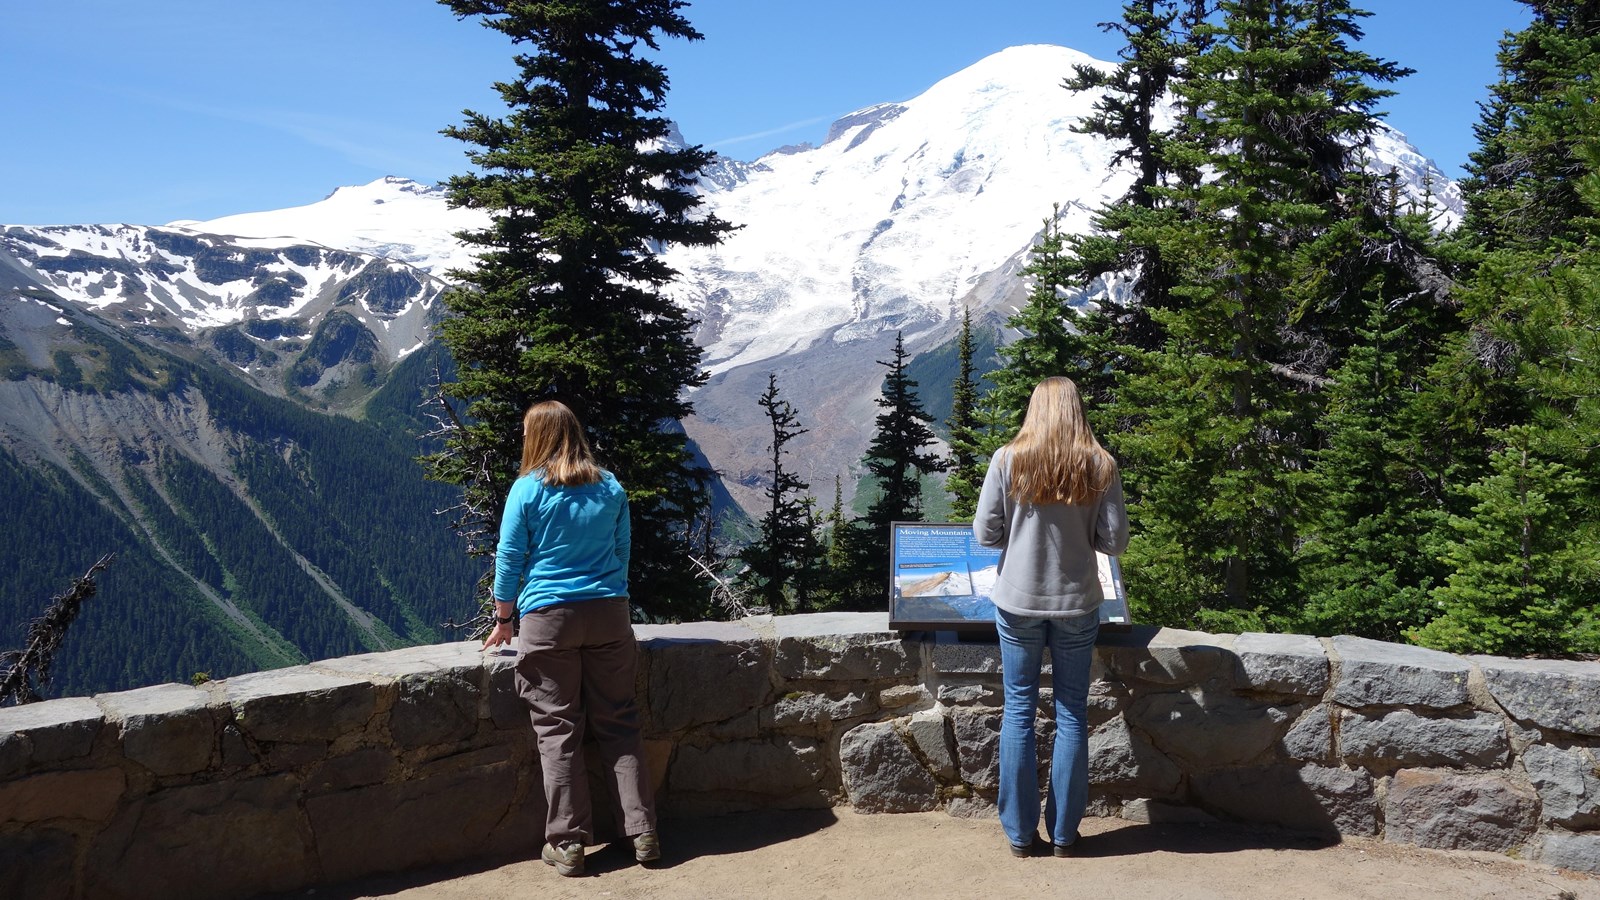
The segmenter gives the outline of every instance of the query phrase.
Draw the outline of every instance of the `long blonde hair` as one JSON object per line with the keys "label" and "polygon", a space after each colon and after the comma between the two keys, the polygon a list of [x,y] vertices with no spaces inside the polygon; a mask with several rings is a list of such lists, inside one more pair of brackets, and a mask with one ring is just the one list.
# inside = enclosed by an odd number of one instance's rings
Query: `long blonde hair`
{"label": "long blonde hair", "polygon": [[1061,503],[1085,505],[1095,502],[1109,486],[1116,471],[1116,462],[1097,440],[1085,417],[1077,386],[1070,379],[1058,376],[1044,379],[1034,388],[1021,429],[1015,439],[1009,443],[1010,495],[1015,501],[1036,504]]}
{"label": "long blonde hair", "polygon": [[525,413],[523,420],[524,433],[520,474],[524,476],[538,469],[543,469],[543,483],[553,486],[572,486],[595,483],[601,479],[601,469],[597,464],[576,415],[560,401],[547,400],[533,403]]}

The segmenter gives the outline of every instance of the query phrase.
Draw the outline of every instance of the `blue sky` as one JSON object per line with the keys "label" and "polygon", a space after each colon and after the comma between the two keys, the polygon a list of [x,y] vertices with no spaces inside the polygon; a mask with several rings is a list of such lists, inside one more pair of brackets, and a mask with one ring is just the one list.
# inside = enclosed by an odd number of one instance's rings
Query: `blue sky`
{"label": "blue sky", "polygon": [[[426,0],[271,0],[249,3],[190,0],[75,0],[10,5],[0,37],[0,224],[159,223],[310,203],[341,186],[393,174],[432,183],[466,167],[461,145],[437,134],[466,108],[498,112],[492,81],[513,75],[512,50],[503,37]],[[745,160],[784,144],[820,140],[831,120],[865,105],[911,98],[939,79],[1005,47],[1026,43],[1059,43],[1111,60],[1120,44],[1096,25],[1118,16],[1118,0],[806,0],[694,0],[685,13],[707,39],[667,43],[660,57],[673,81],[667,111],[689,140]],[[1453,177],[1471,149],[1476,105],[1495,76],[1494,50],[1503,31],[1524,25],[1527,11],[1514,0],[1367,0],[1365,51],[1417,70],[1384,105],[1390,121]]]}

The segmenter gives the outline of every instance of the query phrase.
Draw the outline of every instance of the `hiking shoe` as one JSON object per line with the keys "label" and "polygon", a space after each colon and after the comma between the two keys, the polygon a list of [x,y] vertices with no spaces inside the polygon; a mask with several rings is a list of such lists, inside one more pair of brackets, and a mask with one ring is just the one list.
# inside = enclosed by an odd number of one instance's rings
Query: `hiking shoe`
{"label": "hiking shoe", "polygon": [[545,844],[541,852],[541,859],[547,864],[554,866],[559,875],[566,876],[578,876],[583,874],[585,857],[583,845],[575,840],[557,846],[550,843]]}
{"label": "hiking shoe", "polygon": [[654,830],[631,837],[636,861],[643,863],[653,862],[660,859],[661,853],[658,835]]}
{"label": "hiking shoe", "polygon": [[1081,834],[1075,832],[1073,836],[1073,841],[1068,844],[1052,844],[1052,856],[1059,858],[1067,858],[1076,855]]}

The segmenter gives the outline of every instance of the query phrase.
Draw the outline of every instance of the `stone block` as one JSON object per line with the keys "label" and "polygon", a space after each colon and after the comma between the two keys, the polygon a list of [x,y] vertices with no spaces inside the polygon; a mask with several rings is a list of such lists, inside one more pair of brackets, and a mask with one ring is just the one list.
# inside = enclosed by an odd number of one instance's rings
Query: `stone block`
{"label": "stone block", "polygon": [[777,638],[774,662],[777,672],[784,678],[794,680],[830,680],[869,681],[917,677],[920,667],[919,642],[905,640],[900,632],[888,630],[886,613],[824,613],[776,617],[774,621]]}
{"label": "stone block", "polygon": [[939,702],[947,706],[975,706],[998,707],[1003,706],[1003,693],[999,687],[982,684],[966,684],[952,685],[939,685],[937,696]]}
{"label": "stone block", "polygon": [[257,741],[289,742],[330,741],[349,733],[363,730],[374,714],[377,693],[372,683],[344,676],[317,673],[306,667],[294,667],[239,676],[221,682],[225,689],[225,698],[240,729]]}
{"label": "stone block", "polygon": [[717,744],[706,747],[680,746],[669,775],[668,787],[673,794],[688,792],[730,792],[781,797],[817,786],[827,774],[827,761],[821,744],[813,739],[795,736],[767,741],[748,741]]}
{"label": "stone block", "polygon": [[924,768],[890,721],[857,725],[842,736],[839,749],[842,780],[852,807],[860,812],[876,813],[919,812],[932,810],[939,804],[937,786],[933,778]]}
{"label": "stone block", "polygon": [[255,764],[258,760],[256,754],[236,725],[230,722],[222,728],[220,742],[221,761],[224,768],[234,770],[245,768]]}
{"label": "stone block", "polygon": [[1327,834],[1373,835],[1377,829],[1377,805],[1374,782],[1366,772],[1313,765],[1295,766],[1273,765],[1219,770],[1191,775],[1190,788],[1204,806],[1235,819]]}
{"label": "stone block", "polygon": [[1347,636],[1332,638],[1332,647],[1339,660],[1339,675],[1333,690],[1333,700],[1347,707],[1380,706],[1420,706],[1441,710],[1469,703],[1467,681],[1471,666],[1462,658],[1430,649]]}
{"label": "stone block", "polygon": [[55,820],[82,820],[92,822],[103,822],[112,818],[127,784],[122,770],[110,768],[45,772],[0,783],[0,826],[11,821],[26,824]]}
{"label": "stone block", "polygon": [[1097,678],[1091,681],[1087,701],[1087,716],[1089,727],[1097,727],[1121,713],[1125,710],[1131,698],[1131,694],[1121,682],[1105,678]]}
{"label": "stone block", "polygon": [[1333,759],[1333,746],[1332,707],[1323,704],[1306,711],[1297,719],[1284,736],[1281,744],[1284,755],[1291,759],[1318,762],[1327,762]]}
{"label": "stone block", "polygon": [[1126,715],[1131,726],[1147,734],[1158,748],[1192,770],[1236,766],[1256,760],[1274,746],[1287,729],[1289,721],[1299,713],[1299,707],[1249,703],[1233,696],[1207,697],[1204,706],[1187,692],[1149,694],[1133,702]]}
{"label": "stone block", "polygon": [[49,828],[35,828],[19,833],[0,834],[0,897],[34,900],[68,900],[74,896],[74,866],[77,853],[76,839],[69,833]]}
{"label": "stone block", "polygon": [[[491,835],[500,821],[520,812],[517,771],[508,762],[498,761],[423,778],[413,778],[390,784],[378,784],[309,798],[305,804],[318,859],[326,880],[333,882],[483,855],[491,850]],[[527,849],[537,847],[543,824],[541,817],[534,831],[522,836]],[[542,805],[535,788],[531,805]]]}
{"label": "stone block", "polygon": [[[6,748],[0,756],[0,762],[11,760],[5,765],[16,771],[21,771],[15,759],[25,747],[28,755],[27,767],[36,768],[85,756],[91,751],[96,737],[105,723],[103,712],[92,698],[63,698],[0,709],[0,739],[6,739]],[[15,741],[11,736],[24,736],[27,742]]]}
{"label": "stone block", "polygon": [[1510,743],[1502,716],[1481,712],[1467,718],[1426,718],[1408,710],[1396,710],[1379,716],[1369,716],[1347,711],[1343,714],[1339,734],[1339,749],[1344,761],[1377,771],[1434,766],[1456,768],[1493,768],[1505,766],[1509,758]]}
{"label": "stone block", "polygon": [[1498,774],[1476,774],[1403,769],[1392,778],[1384,808],[1386,841],[1440,849],[1458,849],[1502,852],[1523,846],[1533,834],[1537,823],[1538,796]]}
{"label": "stone block", "polygon": [[923,652],[928,655],[932,671],[941,675],[998,675],[1001,671],[1000,649],[995,641],[960,641],[950,632],[939,632],[936,641],[923,644]]}
{"label": "stone block", "polygon": [[25,734],[14,732],[0,732],[0,780],[16,777],[26,770],[33,754],[31,742]]}
{"label": "stone block", "polygon": [[947,814],[955,818],[987,820],[994,820],[997,815],[997,807],[993,797],[980,794],[967,796],[955,797],[949,800],[946,805]]}
{"label": "stone block", "polygon": [[486,657],[484,667],[485,695],[480,697],[479,716],[488,716],[496,729],[525,731],[531,728],[529,708],[515,689],[515,658],[513,654],[508,657],[504,656]]}
{"label": "stone block", "polygon": [[126,692],[102,695],[97,698],[106,715],[118,727],[125,756],[157,775],[166,776],[198,772],[210,765],[217,738],[216,720],[209,705],[209,693],[196,687],[174,684],[166,684]]}
{"label": "stone block", "polygon": [[[641,645],[649,656],[646,732],[658,735],[680,731],[699,725],[727,720],[763,706],[771,692],[769,647],[746,629],[740,629],[749,637],[743,641],[727,641],[654,638]],[[659,629],[679,626],[650,626]]]}
{"label": "stone block", "polygon": [[1136,798],[1123,804],[1120,811],[1120,817],[1129,821],[1148,824],[1208,824],[1217,822],[1216,818],[1203,810],[1188,806],[1142,798]]}
{"label": "stone block", "polygon": [[805,692],[795,692],[778,699],[776,703],[761,712],[761,722],[764,727],[781,729],[806,728],[817,728],[824,731],[830,730],[834,722],[851,719],[875,711],[876,706],[870,693],[820,694]]}
{"label": "stone block", "polygon": [[1523,766],[1540,798],[1544,820],[1574,830],[1600,829],[1600,769],[1593,750],[1577,747],[1562,749],[1540,744],[1529,747],[1521,757]]}
{"label": "stone block", "polygon": [[643,743],[645,759],[650,778],[649,782],[655,794],[659,796],[666,783],[669,770],[676,744],[670,741],[646,739]]}
{"label": "stone block", "polygon": [[1182,779],[1182,772],[1170,759],[1155,748],[1144,735],[1131,731],[1125,719],[1116,717],[1096,728],[1088,737],[1089,779],[1092,787],[1122,793],[1135,793],[1149,797],[1170,797],[1176,794]]}
{"label": "stone block", "polygon": [[1102,634],[1102,652],[1111,668],[1122,680],[1134,679],[1160,685],[1193,685],[1221,676],[1230,676],[1233,664],[1232,637],[1168,628],[1153,629],[1147,626],[1135,626],[1129,633]]}
{"label": "stone block", "polygon": [[922,705],[932,702],[933,696],[924,685],[917,684],[911,685],[896,685],[888,687],[878,693],[878,702],[883,709],[898,709],[914,705]]}
{"label": "stone block", "polygon": [[[1542,845],[1536,857],[1538,861],[1549,866],[1600,875],[1600,833],[1575,834],[1564,832],[1549,832],[1543,838]],[[1568,892],[1567,896],[1578,896]]]}
{"label": "stone block", "polygon": [[725,721],[702,727],[697,733],[709,739],[717,741],[746,740],[753,739],[761,736],[762,724],[761,711],[753,710]]}
{"label": "stone block", "polygon": [[1233,649],[1239,661],[1241,686],[1259,691],[1320,698],[1329,687],[1329,662],[1323,646],[1316,638],[1303,635],[1246,633],[1235,638]]}
{"label": "stone block", "polygon": [[389,728],[397,749],[404,750],[431,745],[463,741],[477,733],[479,691],[475,675],[470,681],[458,672],[445,673],[435,672],[403,676],[397,683],[396,699],[389,715]]}
{"label": "stone block", "polygon": [[1600,736],[1600,668],[1600,662],[1552,660],[1518,660],[1479,656],[1472,658],[1484,675],[1490,694],[1508,713],[1519,721],[1547,730],[1589,736]]}
{"label": "stone block", "polygon": [[354,655],[318,661],[307,667],[314,671],[370,681],[376,681],[421,676],[452,676],[475,683],[486,656],[502,651],[484,651],[480,641],[463,641],[440,644],[428,644],[396,650]]}
{"label": "stone block", "polygon": [[958,708],[950,714],[959,770],[964,783],[978,788],[993,789],[998,786],[998,746],[1002,716],[997,712],[981,712]]}
{"label": "stone block", "polygon": [[952,781],[956,776],[956,756],[948,718],[939,711],[925,711],[913,715],[910,719],[907,729],[918,751],[931,767],[934,774],[939,780]]}
{"label": "stone block", "polygon": [[[253,896],[262,892],[287,891],[310,884],[317,875],[309,853],[310,840],[300,808],[297,781],[291,776],[279,775],[244,780],[208,783],[162,790],[124,806],[111,824],[92,839],[85,868],[86,895],[101,898],[198,897]],[[362,828],[375,828],[377,816],[363,818]],[[417,829],[415,820],[405,826]]]}
{"label": "stone block", "polygon": [[392,751],[383,747],[366,747],[329,759],[312,769],[305,781],[305,792],[312,796],[341,791],[383,782],[394,772],[397,761]]}

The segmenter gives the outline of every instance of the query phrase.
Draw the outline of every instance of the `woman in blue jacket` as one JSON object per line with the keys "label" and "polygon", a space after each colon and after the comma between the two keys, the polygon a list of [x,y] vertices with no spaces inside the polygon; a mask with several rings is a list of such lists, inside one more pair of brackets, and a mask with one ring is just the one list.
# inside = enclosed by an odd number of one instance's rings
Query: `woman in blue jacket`
{"label": "woman in blue jacket", "polygon": [[1069,856],[1088,800],[1086,696],[1103,594],[1096,552],[1120,556],[1129,539],[1128,523],[1117,463],[1096,439],[1085,418],[1076,385],[1065,377],[1052,377],[1037,384],[1017,438],[994,454],[981,490],[973,526],[976,539],[983,545],[1003,548],[993,594],[1001,652],[1004,706],[1000,738],[998,812],[1014,856],[1028,856],[1037,839],[1040,810],[1034,730],[1043,648],[1050,647],[1056,730],[1044,819],[1055,856]]}
{"label": "woman in blue jacket", "polygon": [[493,588],[496,622],[484,648],[513,642],[512,618],[517,617],[515,687],[531,711],[548,809],[542,859],[563,875],[582,875],[585,845],[593,840],[591,804],[581,750],[586,728],[592,732],[610,769],[624,816],[623,826],[641,863],[659,859],[653,799],[645,766],[635,692],[636,644],[631,625],[628,594],[630,527],[627,497],[614,475],[597,466],[576,415],[558,400],[534,403],[525,413],[521,474],[509,492],[501,522]]}

